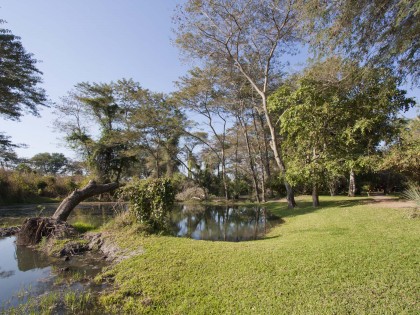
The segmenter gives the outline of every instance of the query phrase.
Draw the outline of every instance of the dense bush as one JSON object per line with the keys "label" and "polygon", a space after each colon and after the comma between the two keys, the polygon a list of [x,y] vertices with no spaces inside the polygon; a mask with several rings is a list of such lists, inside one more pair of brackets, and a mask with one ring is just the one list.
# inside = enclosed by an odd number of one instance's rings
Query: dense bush
{"label": "dense bush", "polygon": [[11,203],[34,202],[38,202],[39,197],[58,198],[63,198],[75,189],[78,188],[81,178],[76,176],[47,176],[30,171],[25,170],[23,171],[15,171],[0,169],[0,203]]}
{"label": "dense bush", "polygon": [[135,181],[119,190],[119,197],[130,202],[130,210],[136,217],[139,222],[148,226],[155,232],[166,230],[168,221],[168,215],[172,208],[175,198],[175,191],[170,179],[147,179],[145,180]]}

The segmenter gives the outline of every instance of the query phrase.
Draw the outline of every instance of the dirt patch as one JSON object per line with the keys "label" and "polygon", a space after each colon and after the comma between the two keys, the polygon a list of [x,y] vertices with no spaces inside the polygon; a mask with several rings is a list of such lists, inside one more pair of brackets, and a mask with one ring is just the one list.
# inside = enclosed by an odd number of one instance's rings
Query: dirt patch
{"label": "dirt patch", "polygon": [[367,203],[372,204],[380,204],[381,206],[382,207],[398,209],[416,208],[416,205],[414,201],[411,201],[397,198],[397,197],[388,196],[384,195],[379,195],[375,196],[371,196],[369,200],[367,200]]}
{"label": "dirt patch", "polygon": [[107,261],[116,263],[133,256],[138,255],[144,253],[144,249],[140,248],[134,251],[123,250],[114,242],[112,240],[107,233],[88,233],[84,235],[85,239],[89,241],[88,246],[90,250],[98,250],[102,252],[105,256],[104,257]]}

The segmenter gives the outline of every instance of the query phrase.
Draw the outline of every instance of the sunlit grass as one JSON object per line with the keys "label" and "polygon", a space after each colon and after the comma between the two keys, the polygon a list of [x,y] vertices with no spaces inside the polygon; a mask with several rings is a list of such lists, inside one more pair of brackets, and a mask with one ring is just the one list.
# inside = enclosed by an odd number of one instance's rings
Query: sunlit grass
{"label": "sunlit grass", "polygon": [[309,199],[299,199],[299,207],[293,210],[287,209],[285,205],[273,202],[266,205],[270,210],[284,219],[285,223],[272,229],[264,240],[236,243],[202,241],[164,236],[140,236],[134,232],[135,228],[127,226],[113,233],[121,246],[134,250],[143,247],[146,253],[125,260],[103,275],[115,279],[115,291],[104,295],[101,300],[110,312],[140,314],[144,313],[157,314],[371,314],[417,313],[420,309],[418,276],[420,257],[418,247],[420,236],[419,221],[407,219],[404,209],[388,209],[369,202],[368,198],[324,197],[320,208],[312,208]]}
{"label": "sunlit grass", "polygon": [[76,222],[71,225],[80,233],[84,233],[86,232],[95,230],[97,227],[89,223],[83,222]]}

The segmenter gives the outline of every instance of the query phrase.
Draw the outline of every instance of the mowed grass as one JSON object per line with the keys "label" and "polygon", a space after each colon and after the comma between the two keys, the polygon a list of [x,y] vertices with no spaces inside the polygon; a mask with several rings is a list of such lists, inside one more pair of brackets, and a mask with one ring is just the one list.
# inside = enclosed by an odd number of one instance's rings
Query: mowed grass
{"label": "mowed grass", "polygon": [[114,289],[102,297],[101,301],[108,310],[120,314],[418,314],[420,310],[419,248],[420,232],[418,219],[410,219],[405,209],[382,208],[380,204],[367,204],[365,199],[354,199],[325,197],[320,199],[323,205],[318,210],[311,207],[308,199],[300,200],[298,209],[288,210],[283,203],[272,203],[267,206],[270,210],[284,219],[285,223],[273,228],[264,240],[236,243],[199,241],[182,238],[155,236],[142,237],[135,233],[133,227],[120,230],[117,234],[119,244],[128,249],[144,248],[145,252],[125,260],[103,275],[114,277]]}

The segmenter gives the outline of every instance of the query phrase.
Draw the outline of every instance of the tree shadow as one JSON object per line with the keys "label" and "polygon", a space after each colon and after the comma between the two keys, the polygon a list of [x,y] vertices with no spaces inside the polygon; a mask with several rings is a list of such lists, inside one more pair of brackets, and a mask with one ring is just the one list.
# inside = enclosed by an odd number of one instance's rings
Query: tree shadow
{"label": "tree shadow", "polygon": [[367,198],[360,199],[356,197],[358,199],[349,199],[353,197],[349,197],[347,198],[339,200],[323,200],[321,199],[319,207],[312,207],[312,200],[297,200],[298,206],[292,209],[287,207],[287,202],[282,201],[278,202],[267,203],[265,206],[269,212],[281,218],[285,218],[294,217],[311,213],[324,209],[329,208],[345,208],[374,203],[377,202],[373,199],[365,199]]}

